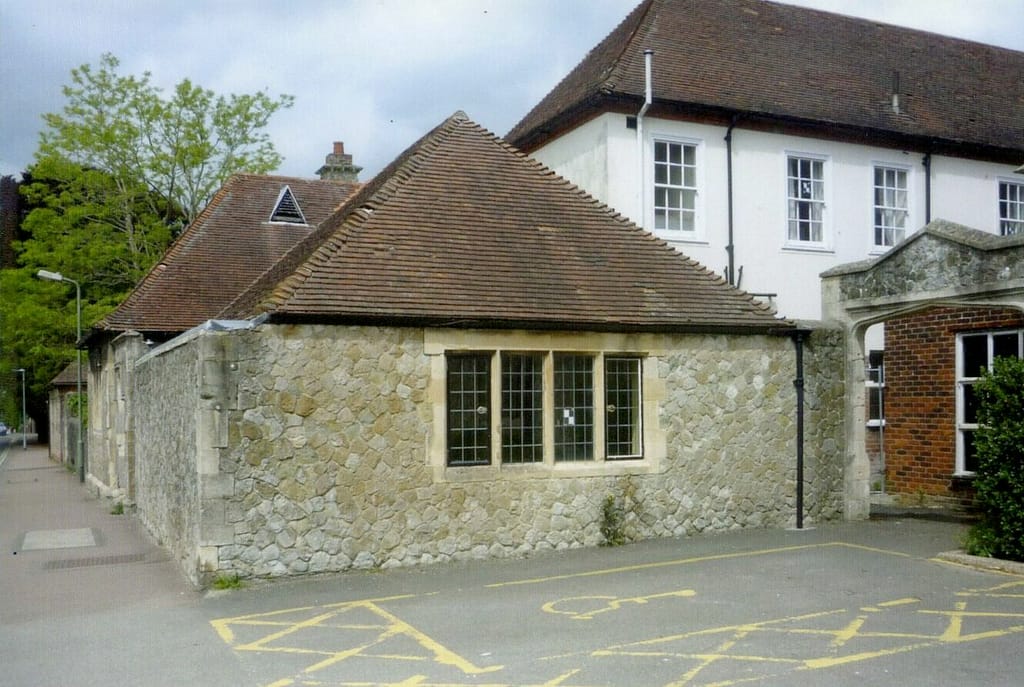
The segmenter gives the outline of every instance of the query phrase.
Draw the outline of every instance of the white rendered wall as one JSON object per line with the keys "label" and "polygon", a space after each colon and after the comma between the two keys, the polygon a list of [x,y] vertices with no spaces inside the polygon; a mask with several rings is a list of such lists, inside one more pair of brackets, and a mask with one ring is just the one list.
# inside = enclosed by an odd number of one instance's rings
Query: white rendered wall
{"label": "white rendered wall", "polygon": [[[909,194],[908,235],[926,223],[926,178],[922,153],[738,129],[733,130],[734,218],[735,268],[741,276],[740,287],[751,293],[777,293],[774,303],[783,316],[800,319],[821,318],[820,273],[831,267],[880,255],[884,250],[873,246],[873,169],[878,164],[906,169]],[[653,139],[663,139],[696,144],[698,169],[697,231],[690,241],[662,233],[675,248],[722,275],[727,265],[728,221],[726,127],[648,118],[642,122],[644,163],[640,163],[636,129],[627,128],[625,114],[603,114],[533,152],[534,157],[644,227],[652,227]],[[1024,177],[1013,174],[1014,166],[935,156],[932,160],[932,219],[945,219],[993,233],[998,232],[998,184],[1000,180],[1024,182]],[[786,164],[788,154],[805,155],[825,160],[825,240],[821,246],[793,245],[787,239]],[[641,190],[646,207],[640,211]],[[643,169],[644,189],[638,184]]]}

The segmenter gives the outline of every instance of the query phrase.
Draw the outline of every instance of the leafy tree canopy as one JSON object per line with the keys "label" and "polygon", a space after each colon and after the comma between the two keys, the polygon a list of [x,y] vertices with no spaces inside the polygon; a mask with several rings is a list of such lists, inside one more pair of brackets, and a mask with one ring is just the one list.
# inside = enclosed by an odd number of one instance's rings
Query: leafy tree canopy
{"label": "leafy tree canopy", "polygon": [[236,172],[266,173],[278,168],[281,159],[264,128],[279,109],[291,107],[294,99],[286,94],[273,98],[264,93],[222,96],[183,79],[166,99],[150,81],[150,72],[138,77],[118,74],[119,61],[111,54],[102,55],[98,68],[86,64],[71,71],[71,83],[62,90],[68,101],[62,112],[43,115],[47,129],[42,132],[37,158],[59,157],[83,168],[101,170],[115,180],[117,191],[137,197],[160,198],[164,206],[149,208],[154,214],[166,216],[170,209],[181,212],[186,222],[192,222],[227,177]]}
{"label": "leafy tree canopy", "polygon": [[74,356],[75,322],[75,291],[72,285],[40,281],[35,275],[40,268],[60,273],[81,283],[83,332],[118,304],[160,257],[181,227],[193,221],[226,178],[237,172],[268,173],[282,162],[265,129],[273,114],[293,104],[292,96],[272,97],[264,93],[221,96],[184,79],[167,95],[152,84],[148,72],[139,77],[120,73],[117,57],[105,53],[96,66],[85,64],[71,71],[71,82],[62,89],[67,101],[61,112],[46,114],[33,166],[27,171],[21,190],[27,209],[15,246],[18,268],[0,271],[1,377],[7,369],[26,367],[38,416],[48,383]]}

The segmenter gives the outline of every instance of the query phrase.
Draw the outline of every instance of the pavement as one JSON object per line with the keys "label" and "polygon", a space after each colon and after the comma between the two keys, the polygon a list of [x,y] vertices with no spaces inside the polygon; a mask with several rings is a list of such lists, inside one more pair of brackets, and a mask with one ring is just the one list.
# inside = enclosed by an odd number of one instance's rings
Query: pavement
{"label": "pavement", "polygon": [[0,541],[3,547],[0,565],[1,623],[17,622],[53,613],[77,614],[115,608],[168,595],[174,598],[198,594],[189,587],[171,556],[151,539],[138,519],[128,514],[113,514],[113,502],[92,496],[67,466],[50,460],[47,445],[31,442],[23,450],[19,434],[0,438],[0,466]]}
{"label": "pavement", "polygon": [[91,496],[72,472],[49,460],[46,447],[0,441],[0,661],[0,684],[22,687],[137,685],[236,685],[254,687],[462,687],[653,687],[719,685],[860,687],[885,684],[1018,686],[1024,682],[1024,569],[986,569],[953,554],[967,526],[961,522],[900,516],[795,530],[748,530],[705,536],[651,540],[619,547],[567,550],[518,559],[489,560],[247,583],[242,589],[202,593],[189,587],[176,564],[131,514],[112,515],[111,502]]}

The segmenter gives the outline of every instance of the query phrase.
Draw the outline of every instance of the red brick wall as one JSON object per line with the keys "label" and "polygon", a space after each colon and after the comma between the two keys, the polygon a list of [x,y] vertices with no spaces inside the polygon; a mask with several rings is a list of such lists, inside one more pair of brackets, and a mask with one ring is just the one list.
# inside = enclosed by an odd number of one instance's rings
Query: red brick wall
{"label": "red brick wall", "polygon": [[956,454],[955,404],[956,400],[956,334],[964,331],[1024,327],[1024,317],[1015,309],[940,307],[885,322],[886,407],[885,446],[888,490],[894,493],[963,497],[962,483],[953,480]]}

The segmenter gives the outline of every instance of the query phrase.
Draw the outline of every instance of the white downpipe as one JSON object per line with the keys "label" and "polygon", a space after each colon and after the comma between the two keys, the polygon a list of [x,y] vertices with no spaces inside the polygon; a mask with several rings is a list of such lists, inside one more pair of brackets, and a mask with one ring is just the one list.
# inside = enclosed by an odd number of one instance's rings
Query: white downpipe
{"label": "white downpipe", "polygon": [[637,224],[643,227],[646,221],[644,205],[644,188],[645,174],[647,170],[643,128],[643,119],[652,102],[652,59],[654,51],[648,48],[644,50],[645,68],[645,100],[637,115],[636,129],[638,152],[638,166],[637,215]]}

